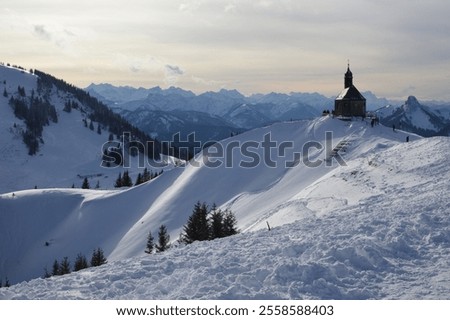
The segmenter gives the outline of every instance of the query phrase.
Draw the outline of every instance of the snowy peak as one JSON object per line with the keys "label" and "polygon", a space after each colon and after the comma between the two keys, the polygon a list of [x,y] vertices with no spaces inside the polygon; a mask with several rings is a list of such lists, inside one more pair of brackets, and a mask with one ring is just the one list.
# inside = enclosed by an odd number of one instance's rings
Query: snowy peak
{"label": "snowy peak", "polygon": [[423,109],[428,108],[420,104],[416,97],[412,96],[409,96],[406,101],[402,107],[405,111],[409,111],[411,112],[415,111],[419,109]]}
{"label": "snowy peak", "polygon": [[442,116],[439,112],[435,111],[429,107],[421,104],[415,96],[409,96],[403,105],[399,107],[389,105],[375,111],[380,118],[381,123],[387,126],[395,126],[400,129],[417,133],[424,136],[444,135],[448,135],[450,120]]}

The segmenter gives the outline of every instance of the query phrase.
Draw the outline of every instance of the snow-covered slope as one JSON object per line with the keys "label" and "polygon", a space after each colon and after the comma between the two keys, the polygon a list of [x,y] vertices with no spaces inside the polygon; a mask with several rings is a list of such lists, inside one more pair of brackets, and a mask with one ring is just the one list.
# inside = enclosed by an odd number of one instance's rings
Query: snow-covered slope
{"label": "snow-covered slope", "polygon": [[[55,187],[68,188],[72,186],[81,187],[84,177],[88,178],[92,188],[99,183],[100,188],[113,188],[115,179],[124,168],[101,168],[102,158],[102,145],[108,141],[109,132],[105,129],[99,134],[97,130],[98,122],[93,123],[95,130],[90,130],[85,126],[84,122],[88,115],[85,111],[88,108],[78,101],[78,104],[85,109],[73,109],[70,113],[63,111],[65,104],[68,100],[76,100],[71,94],[54,89],[49,92],[48,99],[55,107],[58,117],[58,123],[52,123],[44,127],[39,153],[31,157],[22,139],[22,132],[26,130],[25,121],[17,118],[14,114],[13,108],[9,104],[9,99],[13,96],[17,96],[18,86],[23,87],[28,100],[33,91],[37,96],[37,76],[26,71],[0,65],[0,92],[5,93],[0,96],[0,193],[26,189]],[[137,159],[132,158],[129,166],[130,176],[134,179],[142,169],[137,169]]]}
{"label": "snow-covered slope", "polygon": [[[448,151],[450,144],[449,138],[420,139],[416,136],[379,126],[373,128],[364,121],[346,122],[324,117],[311,121],[281,123],[247,132],[221,142],[223,149],[230,151],[233,157],[219,157],[217,151],[221,148],[210,149],[211,159],[200,153],[186,168],[177,168],[144,185],[122,191],[84,191],[68,189],[35,190],[4,194],[0,198],[1,273],[14,283],[42,275],[44,266],[49,268],[54,260],[67,256],[73,260],[77,253],[89,254],[100,245],[108,256],[109,265],[47,280],[36,280],[0,290],[1,298],[156,298],[160,299],[197,298],[449,298],[450,289],[448,256],[450,247],[448,193]],[[172,240],[176,240],[196,201],[206,201],[235,212],[242,234],[226,239],[176,248],[164,254],[144,256],[147,231],[154,233],[162,223],[168,227]],[[316,144],[305,144],[312,140],[326,146],[326,132],[333,132],[332,148],[344,140],[345,146],[340,151],[347,165],[339,166],[334,158],[330,167],[324,161],[317,167],[306,166],[328,158],[327,151]],[[310,147],[308,159],[302,158],[290,166],[285,166],[305,145]],[[285,144],[277,154],[274,147],[262,143],[269,136],[277,144],[292,141],[294,147]],[[254,141],[243,154],[234,146]],[[243,167],[257,158],[262,161],[252,169]],[[218,164],[217,159],[224,163],[216,168],[205,165],[209,161]],[[404,143],[406,135],[410,136],[410,143]],[[267,221],[273,229],[267,232]]]}

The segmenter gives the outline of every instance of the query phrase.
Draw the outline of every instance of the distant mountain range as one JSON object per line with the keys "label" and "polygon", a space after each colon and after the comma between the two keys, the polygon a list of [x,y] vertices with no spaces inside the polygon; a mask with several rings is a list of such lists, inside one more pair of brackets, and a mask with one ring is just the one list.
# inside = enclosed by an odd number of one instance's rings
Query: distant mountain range
{"label": "distant mountain range", "polygon": [[[180,133],[183,138],[194,131],[197,139],[203,143],[207,141],[223,139],[233,134],[281,121],[312,119],[322,114],[323,110],[332,110],[334,105],[334,97],[327,97],[318,93],[296,93],[284,94],[280,93],[256,94],[247,97],[235,90],[227,90],[223,89],[217,92],[208,92],[197,95],[190,91],[172,87],[165,89],[158,87],[147,89],[142,88],[122,87],[117,87],[110,84],[91,84],[86,89],[91,95],[106,103],[116,112],[120,114],[137,127],[156,138],[163,141],[170,141],[175,133]],[[373,110],[390,103],[386,99],[376,97],[372,92],[364,92],[369,108]]]}

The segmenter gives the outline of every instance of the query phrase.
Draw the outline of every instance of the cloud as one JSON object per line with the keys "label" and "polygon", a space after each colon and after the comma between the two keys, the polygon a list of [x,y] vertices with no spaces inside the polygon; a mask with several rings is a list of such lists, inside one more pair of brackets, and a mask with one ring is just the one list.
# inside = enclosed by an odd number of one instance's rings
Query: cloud
{"label": "cloud", "polygon": [[180,66],[166,64],[164,68],[165,68],[165,77],[164,82],[169,85],[173,85],[177,83],[180,76],[184,75],[185,72],[179,67]]}
{"label": "cloud", "polygon": [[75,33],[65,28],[61,25],[53,24],[54,25],[32,24],[33,35],[41,40],[50,42],[67,53],[74,53],[74,48],[71,42],[76,41],[77,37]]}
{"label": "cloud", "polygon": [[170,65],[166,64],[165,66],[166,72],[167,74],[175,76],[182,75],[184,74],[184,71],[178,66]]}
{"label": "cloud", "polygon": [[39,38],[43,40],[50,41],[52,38],[51,34],[46,30],[44,25],[34,25],[34,34],[39,37]]}

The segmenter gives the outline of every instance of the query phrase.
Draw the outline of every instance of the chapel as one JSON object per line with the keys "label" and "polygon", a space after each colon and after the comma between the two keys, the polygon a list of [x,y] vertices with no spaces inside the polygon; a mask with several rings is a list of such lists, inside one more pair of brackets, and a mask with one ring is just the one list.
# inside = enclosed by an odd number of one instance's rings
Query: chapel
{"label": "chapel", "polygon": [[353,75],[348,64],[347,70],[344,76],[344,88],[338,96],[336,97],[335,102],[334,115],[339,117],[365,117],[366,113],[366,100],[364,97],[353,84]]}

